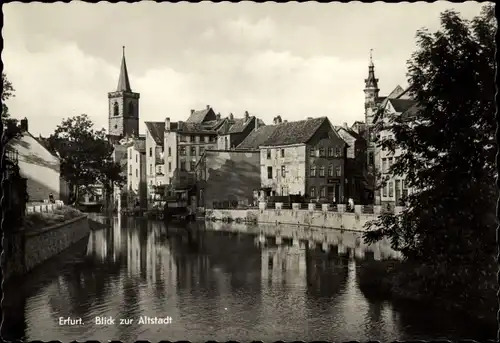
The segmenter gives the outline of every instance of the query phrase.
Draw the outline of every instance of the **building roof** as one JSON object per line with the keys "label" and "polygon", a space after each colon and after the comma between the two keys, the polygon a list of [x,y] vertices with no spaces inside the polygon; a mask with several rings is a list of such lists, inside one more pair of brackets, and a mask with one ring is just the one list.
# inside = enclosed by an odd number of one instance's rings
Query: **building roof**
{"label": "building roof", "polygon": [[[153,139],[156,143],[158,145],[163,145],[164,143],[165,122],[145,122],[146,127]],[[171,125],[172,127],[172,122]]]}
{"label": "building roof", "polygon": [[140,137],[139,139],[134,140],[134,149],[135,149],[140,152],[145,152],[146,150],[146,143],[144,138]]}
{"label": "building roof", "polygon": [[213,111],[211,107],[210,106],[206,106],[208,107],[202,110],[193,110],[191,114],[187,120],[185,121],[188,123],[200,123],[204,122],[207,116],[210,112],[211,111]]}
{"label": "building roof", "polygon": [[362,140],[364,139],[363,136],[358,133],[351,128],[342,126],[335,126],[335,128],[341,137],[342,138],[343,138],[341,133],[338,131],[343,131],[352,137],[357,140]]}
{"label": "building roof", "polygon": [[393,99],[389,99],[389,101],[394,108],[396,112],[401,113],[405,112],[407,110],[415,104],[415,100],[410,99],[406,99],[397,98]]}
{"label": "building roof", "polygon": [[295,144],[303,144],[308,142],[325,121],[329,122],[327,117],[321,117],[293,122],[283,122],[279,124],[262,126],[250,133],[237,148],[242,149],[253,148],[257,148],[261,146],[281,146]]}
{"label": "building roof", "polygon": [[121,67],[120,72],[119,79],[117,87],[117,91],[120,91],[131,92],[131,88],[127,69],[124,51],[125,47],[123,47],[123,51]]}
{"label": "building roof", "polygon": [[225,118],[220,120],[216,120],[208,121],[200,123],[188,122],[178,122],[176,130],[177,132],[190,133],[216,134],[218,129],[225,123]]}

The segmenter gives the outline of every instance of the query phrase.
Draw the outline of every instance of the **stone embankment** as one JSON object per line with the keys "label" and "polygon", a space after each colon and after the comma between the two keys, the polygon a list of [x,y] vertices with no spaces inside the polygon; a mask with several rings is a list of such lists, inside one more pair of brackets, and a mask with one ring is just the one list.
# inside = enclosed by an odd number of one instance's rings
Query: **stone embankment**
{"label": "stone embankment", "polygon": [[[363,205],[355,205],[355,212],[347,212],[345,205],[337,205],[334,210],[330,204],[322,204],[320,209],[316,204],[312,203],[307,204],[307,209],[300,208],[306,204],[293,203],[290,209],[283,209],[283,203],[274,203],[274,209],[269,209],[265,202],[259,202],[259,208],[245,209],[207,209],[205,212],[205,219],[212,221],[239,222],[296,225],[346,230],[362,232],[366,231],[365,224],[369,221],[376,219],[382,210],[382,206],[373,206],[373,213],[363,213]],[[396,206],[393,212],[400,213],[403,209],[403,207]]]}
{"label": "stone embankment", "polygon": [[31,231],[22,229],[11,232],[4,232],[3,246],[4,250],[4,254],[2,254],[2,270],[4,279],[10,279],[11,277],[24,275],[43,262],[55,256],[75,243],[87,237],[90,233],[88,217],[83,215],[69,220],[36,230]]}

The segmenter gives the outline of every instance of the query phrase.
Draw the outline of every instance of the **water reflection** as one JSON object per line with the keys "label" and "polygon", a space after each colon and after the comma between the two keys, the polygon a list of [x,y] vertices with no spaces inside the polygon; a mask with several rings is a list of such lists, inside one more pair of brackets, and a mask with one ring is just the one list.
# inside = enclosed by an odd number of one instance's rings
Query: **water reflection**
{"label": "water reflection", "polygon": [[[453,316],[426,307],[417,308],[413,305],[386,302],[358,287],[357,271],[365,260],[397,257],[387,241],[367,246],[358,233],[276,226],[252,227],[238,224],[198,223],[186,229],[173,226],[167,228],[161,223],[129,218],[113,218],[110,228],[92,232],[87,242],[81,242],[36,270],[14,289],[5,289],[5,322],[1,332],[7,339],[44,340],[101,340],[118,339],[125,342],[141,339],[158,340],[189,340],[194,342],[259,339],[264,341],[279,340],[396,340],[441,338],[488,338],[479,334],[485,330],[442,320]],[[98,326],[93,323],[95,316],[111,316],[115,318],[135,318],[134,324]],[[173,321],[171,325],[138,325],[139,316],[170,316]],[[74,327],[58,325],[58,317],[82,318],[85,325]]]}

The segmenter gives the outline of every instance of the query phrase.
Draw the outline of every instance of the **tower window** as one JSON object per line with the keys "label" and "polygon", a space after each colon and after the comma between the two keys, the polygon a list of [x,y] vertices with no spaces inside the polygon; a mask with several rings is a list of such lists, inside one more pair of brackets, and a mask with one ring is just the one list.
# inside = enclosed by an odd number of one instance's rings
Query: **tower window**
{"label": "tower window", "polygon": [[133,103],[129,103],[128,112],[129,116],[133,116],[134,114],[134,107]]}
{"label": "tower window", "polygon": [[114,128],[117,129],[118,127],[118,125],[114,125]]}
{"label": "tower window", "polygon": [[116,116],[120,115],[119,114],[119,106],[117,102],[115,101],[113,105],[113,114]]}

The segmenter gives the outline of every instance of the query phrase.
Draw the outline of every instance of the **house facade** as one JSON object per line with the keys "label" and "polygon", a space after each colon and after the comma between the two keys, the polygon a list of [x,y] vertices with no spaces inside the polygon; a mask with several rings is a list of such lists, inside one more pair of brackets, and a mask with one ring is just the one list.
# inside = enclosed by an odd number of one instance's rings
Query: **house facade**
{"label": "house facade", "polygon": [[[376,182],[382,186],[376,194],[376,204],[394,206],[400,204],[401,200],[412,192],[406,183],[404,175],[391,175],[389,172],[390,167],[394,164],[403,151],[399,148],[395,149],[394,153],[377,145],[375,148],[375,154],[377,161],[379,179]],[[417,109],[417,104],[415,100],[411,99],[408,95],[408,89],[397,97],[388,99],[384,104],[383,108],[375,118],[375,123],[382,121],[384,127],[390,128],[389,116],[394,115],[399,115],[409,119],[416,115]],[[390,129],[381,129],[379,133],[380,140],[389,139],[394,139],[394,135]]]}
{"label": "house facade", "polygon": [[28,119],[23,119],[20,124],[21,132],[21,136],[12,140],[7,148],[7,154],[10,154],[17,159],[21,176],[26,179],[28,197],[30,202],[42,202],[49,199],[49,195],[52,194],[56,200],[66,200],[68,196],[67,191],[67,185],[61,177],[60,170],[60,162],[59,158],[48,150],[42,142],[30,134],[28,130]]}
{"label": "house facade", "polygon": [[229,207],[246,206],[254,203],[254,196],[260,188],[261,182],[260,159],[260,150],[234,150],[206,150],[196,166],[197,196],[197,205],[206,209],[210,209],[218,206]]}
{"label": "house facade", "polygon": [[335,201],[340,201],[344,193],[344,160],[346,144],[334,129],[327,117],[313,118],[295,122],[284,122],[279,116],[274,119],[273,124],[260,127],[249,135],[238,147],[238,149],[260,149],[261,187],[269,197],[275,195],[282,196],[295,195],[304,196],[309,199],[320,199]]}
{"label": "house facade", "polygon": [[146,180],[147,176],[146,161],[146,156],[145,139],[141,137],[141,138],[135,140],[127,149],[127,167],[128,171],[127,176],[127,191],[130,200],[134,201],[134,206],[138,201],[142,209],[147,207],[147,187]]}
{"label": "house facade", "polygon": [[167,185],[176,189],[185,188],[193,184],[195,180],[194,174],[196,165],[206,149],[216,149],[218,131],[223,125],[225,120],[220,118],[220,114],[216,114],[208,104],[206,109],[199,111],[191,110],[191,114],[187,121],[171,122],[169,117],[165,119],[164,148],[164,168]]}
{"label": "house facade", "polygon": [[146,178],[148,193],[148,205],[152,205],[156,201],[161,200],[165,194],[164,187],[166,183],[165,163],[164,154],[165,121],[162,122],[145,122],[146,130],[145,142],[146,154],[147,178]]}
{"label": "house facade", "polygon": [[365,175],[367,161],[366,157],[367,147],[367,143],[363,136],[347,125],[345,122],[344,125],[336,127],[337,132],[347,144],[345,159],[345,196],[348,198],[352,198],[356,204],[368,204],[370,201],[369,193],[366,188],[366,173]]}

